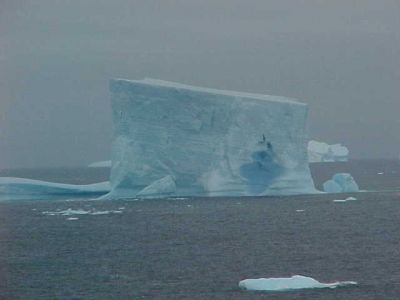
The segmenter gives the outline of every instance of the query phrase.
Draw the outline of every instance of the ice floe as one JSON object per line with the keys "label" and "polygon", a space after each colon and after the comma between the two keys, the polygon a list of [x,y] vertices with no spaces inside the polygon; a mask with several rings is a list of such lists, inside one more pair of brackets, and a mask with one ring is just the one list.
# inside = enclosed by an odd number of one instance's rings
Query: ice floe
{"label": "ice floe", "polygon": [[53,216],[58,215],[64,216],[79,215],[98,215],[115,214],[122,213],[122,211],[120,210],[109,210],[101,211],[93,210],[73,209],[69,208],[65,210],[47,211],[43,211],[42,214],[47,215]]}
{"label": "ice floe", "polygon": [[356,285],[358,283],[354,281],[341,281],[329,283],[322,283],[318,281],[313,278],[300,275],[296,275],[286,278],[270,278],[248,279],[243,280],[239,282],[239,287],[244,290],[251,291],[287,291],[303,289],[326,288],[334,288],[342,286]]}
{"label": "ice floe", "polygon": [[349,201],[354,201],[358,199],[354,197],[348,197],[345,199],[337,199],[333,200],[333,202],[340,203],[348,202]]}

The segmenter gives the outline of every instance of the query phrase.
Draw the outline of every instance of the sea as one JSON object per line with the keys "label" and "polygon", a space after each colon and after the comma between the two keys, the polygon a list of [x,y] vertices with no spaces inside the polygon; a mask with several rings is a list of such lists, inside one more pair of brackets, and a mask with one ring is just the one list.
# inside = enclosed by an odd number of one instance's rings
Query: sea
{"label": "sea", "polygon": [[[69,199],[5,201],[0,202],[0,299],[241,299],[304,299],[377,300],[400,299],[400,160],[355,160],[347,162],[311,164],[311,170],[316,186],[321,189],[323,182],[339,171],[351,173],[363,191],[352,194],[325,194],[279,197],[174,198],[154,200],[129,200],[102,201],[90,199]],[[311,277],[323,282],[356,281],[357,285],[332,289],[315,289],[286,292],[250,292],[241,290],[238,286],[240,280],[251,278],[289,277],[296,274]],[[1,170],[0,176],[13,176],[68,183],[83,184],[107,180],[109,173],[107,168],[55,168],[41,169]],[[350,196],[358,200],[340,202]]]}

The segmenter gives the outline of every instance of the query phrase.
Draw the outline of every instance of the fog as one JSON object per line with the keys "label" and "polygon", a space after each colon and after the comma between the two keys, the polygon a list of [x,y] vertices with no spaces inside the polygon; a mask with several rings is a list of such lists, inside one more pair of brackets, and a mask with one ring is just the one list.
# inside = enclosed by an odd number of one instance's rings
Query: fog
{"label": "fog", "polygon": [[0,0],[0,168],[85,165],[93,161],[109,159],[112,136],[111,112],[108,89],[108,80],[113,77],[135,79],[150,77],[202,86],[293,97],[309,104],[309,128],[310,138],[332,143],[342,143],[350,148],[351,158],[397,158],[400,152],[400,34],[400,1],[351,0],[333,1],[304,0],[248,1],[227,0],[183,1],[164,0],[126,1],[84,0],[76,1],[35,0],[30,1]]}

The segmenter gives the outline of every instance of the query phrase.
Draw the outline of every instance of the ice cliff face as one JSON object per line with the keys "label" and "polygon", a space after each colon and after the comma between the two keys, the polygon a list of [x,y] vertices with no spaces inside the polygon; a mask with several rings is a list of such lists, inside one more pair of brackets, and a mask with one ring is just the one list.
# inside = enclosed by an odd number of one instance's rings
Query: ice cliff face
{"label": "ice cliff face", "polygon": [[114,126],[111,179],[111,191],[105,198],[145,197],[162,197],[170,195],[189,196],[237,196],[298,194],[315,192],[308,166],[306,126],[307,106],[296,101],[281,97],[208,89],[149,79],[139,80],[127,80],[118,79],[110,81],[110,86]]}

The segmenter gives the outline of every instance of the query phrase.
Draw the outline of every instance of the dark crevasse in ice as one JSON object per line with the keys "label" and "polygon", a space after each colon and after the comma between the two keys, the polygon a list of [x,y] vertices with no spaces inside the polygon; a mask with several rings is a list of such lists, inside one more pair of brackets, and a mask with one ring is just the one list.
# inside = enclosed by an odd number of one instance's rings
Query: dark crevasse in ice
{"label": "dark crevasse in ice", "polygon": [[253,194],[259,194],[263,192],[276,178],[283,174],[284,168],[280,164],[276,154],[272,149],[272,145],[268,142],[265,149],[260,150],[253,152],[251,156],[253,162],[245,164],[240,167],[240,174],[247,180],[248,186],[248,191]]}

